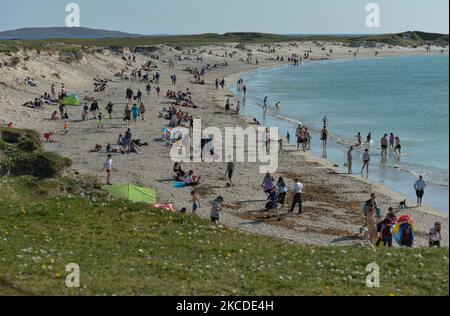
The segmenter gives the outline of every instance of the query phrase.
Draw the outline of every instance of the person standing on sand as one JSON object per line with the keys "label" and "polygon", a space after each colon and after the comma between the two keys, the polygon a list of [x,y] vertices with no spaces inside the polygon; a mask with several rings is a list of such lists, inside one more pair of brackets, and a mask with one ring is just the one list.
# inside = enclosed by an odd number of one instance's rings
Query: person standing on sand
{"label": "person standing on sand", "polygon": [[130,110],[128,103],[125,108],[124,115],[124,119],[123,119],[126,124],[127,128],[130,126],[131,116],[131,108]]}
{"label": "person standing on sand", "polygon": [[280,177],[277,183],[277,190],[280,204],[283,206],[285,205],[285,199],[288,189],[284,180],[283,177]]}
{"label": "person standing on sand", "polygon": [[139,110],[139,109],[136,104],[134,104],[131,110],[133,118],[134,125],[135,124],[137,124],[137,119],[141,114]]}
{"label": "person standing on sand", "polygon": [[273,177],[270,173],[267,173],[263,180],[262,186],[265,194],[266,193],[267,194],[271,192],[274,186],[275,179]]}
{"label": "person standing on sand", "polygon": [[103,114],[100,112],[97,117],[98,121],[98,128],[101,129],[99,128],[103,129],[104,127]]}
{"label": "person standing on sand", "polygon": [[426,182],[423,180],[423,176],[421,175],[420,175],[418,180],[416,181],[414,185],[414,189],[416,190],[417,202],[417,207],[421,207],[422,206],[422,202],[426,186]]}
{"label": "person standing on sand", "polygon": [[381,150],[382,148],[381,155],[382,159],[385,158],[387,158],[388,154],[388,147],[389,143],[388,136],[387,134],[384,134],[383,138],[381,140]]}
{"label": "person standing on sand", "polygon": [[147,97],[148,96],[152,95],[151,94],[151,86],[149,82],[146,86]]}
{"label": "person standing on sand", "polygon": [[157,97],[160,98],[160,96],[161,88],[158,86],[156,87]]}
{"label": "person standing on sand", "polygon": [[321,138],[324,150],[327,146],[327,142],[329,134],[327,130],[327,128],[325,125],[321,132]]}
{"label": "person standing on sand", "polygon": [[364,169],[366,169],[366,175],[368,178],[369,172],[369,166],[371,158],[370,156],[369,149],[365,149],[365,151],[363,155],[363,165],[361,171],[361,175],[365,174],[364,173]]}
{"label": "person standing on sand", "polygon": [[226,171],[229,182],[229,185],[231,188],[232,184],[232,179],[234,171],[234,162],[228,162],[227,166],[227,170]]}
{"label": "person standing on sand", "polygon": [[112,102],[109,102],[106,107],[105,109],[106,109],[110,120],[112,119],[113,107],[114,106]]}
{"label": "person standing on sand", "polygon": [[142,121],[145,121],[145,115],[146,109],[143,103],[141,103],[139,107],[139,109],[142,119]]}
{"label": "person standing on sand", "polygon": [[55,86],[53,83],[51,86],[51,97],[53,101],[57,99],[56,98]]}
{"label": "person standing on sand", "polygon": [[302,214],[303,210],[302,205],[303,201],[302,200],[302,195],[304,187],[299,178],[297,178],[294,185],[293,190],[294,193],[293,202],[290,210],[289,213],[293,213],[296,205],[298,204],[299,206],[299,214]]}
{"label": "person standing on sand", "polygon": [[224,198],[221,196],[219,196],[211,202],[211,210],[210,214],[211,222],[215,225],[217,226],[220,222],[220,214],[222,211],[222,205],[224,201]]}
{"label": "person standing on sand", "polygon": [[191,194],[192,210],[194,215],[198,216],[197,213],[197,212],[200,208],[201,207],[200,200],[195,191],[192,191]]}
{"label": "person standing on sand", "polygon": [[353,173],[352,168],[353,156],[352,154],[353,150],[353,146],[351,147],[350,148],[347,153],[347,160],[348,174],[352,174]]}
{"label": "person standing on sand", "polygon": [[112,171],[113,165],[112,159],[112,155],[108,155],[108,157],[104,165],[104,171],[106,171],[107,177],[107,185],[111,186]]}

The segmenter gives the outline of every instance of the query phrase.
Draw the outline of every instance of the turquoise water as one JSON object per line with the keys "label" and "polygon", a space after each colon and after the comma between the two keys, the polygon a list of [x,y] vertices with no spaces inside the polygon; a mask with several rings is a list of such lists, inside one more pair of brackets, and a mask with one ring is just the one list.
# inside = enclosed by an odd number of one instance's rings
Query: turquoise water
{"label": "turquoise water", "polygon": [[[376,144],[372,146],[373,165],[371,179],[387,185],[413,199],[412,184],[419,174],[423,175],[429,184],[427,204],[448,213],[449,161],[449,69],[448,56],[414,56],[404,57],[342,60],[307,63],[298,68],[290,66],[251,73],[243,78],[248,88],[248,94],[244,101],[243,111],[244,115],[255,117],[270,126],[278,126],[284,134],[288,130],[295,136],[295,122],[299,121],[313,129],[314,153],[322,155],[318,133],[322,125],[322,118],[327,115],[333,140],[327,152],[327,158],[341,165],[345,162],[345,152],[348,146],[356,143],[355,135],[360,131],[364,139],[370,131]],[[404,149],[401,157],[391,153],[386,161],[381,160],[379,142],[382,136],[391,132],[400,137]],[[271,108],[265,116],[261,110],[264,96],[269,96],[269,104],[273,106],[277,101],[281,101],[281,109],[277,111]],[[361,149],[357,149],[355,160],[359,160]],[[353,171],[358,171],[356,165]]]}

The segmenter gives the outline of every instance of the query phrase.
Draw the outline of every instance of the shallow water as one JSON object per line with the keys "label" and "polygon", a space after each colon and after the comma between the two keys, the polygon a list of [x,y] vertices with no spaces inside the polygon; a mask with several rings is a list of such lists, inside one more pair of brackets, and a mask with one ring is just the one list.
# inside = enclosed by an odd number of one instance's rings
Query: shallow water
{"label": "shallow water", "polygon": [[[347,147],[356,143],[355,135],[360,131],[364,139],[370,131],[375,142],[371,148],[372,160],[370,179],[383,184],[409,197],[412,205],[415,200],[415,193],[412,187],[417,176],[423,174],[428,184],[424,203],[448,214],[449,206],[449,92],[448,56],[414,56],[410,57],[397,57],[330,61],[307,63],[297,68],[290,66],[254,72],[243,77],[249,90],[243,103],[242,112],[245,116],[255,117],[266,125],[279,127],[284,136],[289,129],[292,143],[294,141],[296,122],[300,122],[313,129],[313,152],[318,156],[323,155],[318,133],[322,125],[322,118],[327,114],[332,140],[327,151],[327,158],[341,166],[345,163]],[[391,152],[386,162],[381,160],[379,142],[382,136],[392,132],[400,137],[404,151],[400,157]],[[354,155],[354,172],[359,172],[362,153],[362,149],[356,149]],[[273,107],[264,115],[262,108],[264,96],[269,96],[269,104]],[[281,100],[281,109],[277,112],[272,105]]]}

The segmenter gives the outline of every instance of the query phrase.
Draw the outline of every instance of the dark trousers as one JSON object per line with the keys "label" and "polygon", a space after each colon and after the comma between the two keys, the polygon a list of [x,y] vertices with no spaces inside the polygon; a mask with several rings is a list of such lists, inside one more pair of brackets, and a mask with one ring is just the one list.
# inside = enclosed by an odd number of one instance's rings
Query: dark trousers
{"label": "dark trousers", "polygon": [[283,205],[285,205],[285,201],[286,193],[280,193],[279,196],[279,202]]}
{"label": "dark trousers", "polygon": [[393,245],[393,241],[392,237],[383,237],[385,238],[380,238],[377,242],[376,246],[378,247],[380,246],[382,241],[384,242],[384,246],[387,247],[391,248]]}
{"label": "dark trousers", "polygon": [[302,209],[302,197],[301,193],[295,193],[293,199],[293,201],[290,212],[294,212],[295,207],[298,203],[299,207],[299,213],[301,214],[303,210]]}
{"label": "dark trousers", "polygon": [[431,248],[438,247],[436,248],[441,248],[441,242],[439,241],[430,241],[429,244]]}

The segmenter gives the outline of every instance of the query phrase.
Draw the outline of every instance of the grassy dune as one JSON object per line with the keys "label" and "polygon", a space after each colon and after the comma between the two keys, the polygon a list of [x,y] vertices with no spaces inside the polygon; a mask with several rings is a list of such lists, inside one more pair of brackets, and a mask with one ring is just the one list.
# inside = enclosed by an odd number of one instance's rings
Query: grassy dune
{"label": "grassy dune", "polygon": [[[96,194],[86,198],[90,186],[67,178],[40,180],[30,177],[0,178],[0,295],[248,295],[448,295],[448,249],[395,249],[374,251],[362,246],[347,248],[307,247],[259,236],[253,236],[228,229],[214,229],[205,221],[189,216],[156,210],[148,206],[113,200]],[[76,262],[81,268],[81,289],[70,289],[65,286],[65,266]],[[366,266],[374,261],[381,267],[381,288],[370,289],[365,286]]]}

